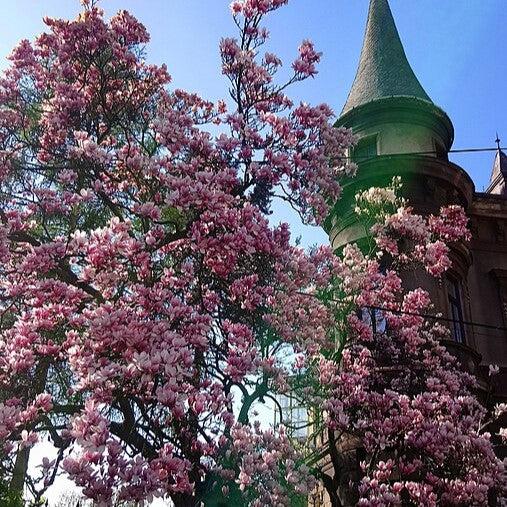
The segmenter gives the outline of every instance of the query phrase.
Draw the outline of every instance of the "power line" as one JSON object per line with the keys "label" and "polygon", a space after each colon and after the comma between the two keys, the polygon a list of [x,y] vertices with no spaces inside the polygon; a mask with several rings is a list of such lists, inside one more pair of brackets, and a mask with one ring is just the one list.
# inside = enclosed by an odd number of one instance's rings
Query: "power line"
{"label": "power line", "polygon": [[[457,153],[476,152],[489,152],[494,151],[503,150],[506,148],[501,148],[499,145],[498,147],[492,148],[475,148],[459,149],[449,150],[448,154],[449,153]],[[431,153],[435,153],[437,152],[433,152]]]}
{"label": "power line", "polygon": [[[451,149],[445,153],[469,153],[490,152],[504,150],[507,148],[502,148],[499,146],[491,148],[490,147],[484,148],[473,148]],[[430,155],[438,155],[438,153],[435,149],[431,151],[426,151],[403,153],[392,153],[381,155],[379,156],[407,156]],[[343,158],[348,160],[363,161],[372,159],[379,155],[374,156],[356,157],[352,156],[344,157]]]}
{"label": "power line", "polygon": [[[405,311],[400,309],[396,309],[377,306],[369,305],[364,305],[359,308],[364,308],[374,310],[417,317],[450,323],[455,323],[494,330],[507,332],[507,327],[503,326],[498,326],[470,321],[458,320],[433,314],[425,314],[414,312]],[[331,301],[340,305],[351,305],[348,302],[331,299]],[[312,297],[319,299],[316,295],[312,294],[299,292],[300,295]]]}
{"label": "power line", "polygon": [[414,312],[410,312],[406,311],[374,306],[364,306],[363,308],[382,311],[411,316],[415,316],[427,319],[449,322],[450,323],[457,323],[472,326],[485,328],[495,330],[503,331],[507,331],[507,327],[501,326],[495,326],[490,324],[486,324],[470,321],[458,320],[437,315],[429,314],[422,314]]}

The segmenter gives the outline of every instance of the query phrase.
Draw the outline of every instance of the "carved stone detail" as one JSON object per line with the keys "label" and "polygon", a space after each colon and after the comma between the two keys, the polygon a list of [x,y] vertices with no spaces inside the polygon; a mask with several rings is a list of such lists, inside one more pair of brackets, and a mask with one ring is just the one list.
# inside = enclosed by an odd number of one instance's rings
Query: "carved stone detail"
{"label": "carved stone detail", "polygon": [[497,220],[496,219],[494,229],[495,227],[495,239],[497,243],[501,243],[505,242],[505,224],[502,220]]}
{"label": "carved stone detail", "polygon": [[507,326],[507,270],[499,270],[494,269],[491,272],[495,279],[497,280],[500,300],[501,302],[502,314],[505,326]]}

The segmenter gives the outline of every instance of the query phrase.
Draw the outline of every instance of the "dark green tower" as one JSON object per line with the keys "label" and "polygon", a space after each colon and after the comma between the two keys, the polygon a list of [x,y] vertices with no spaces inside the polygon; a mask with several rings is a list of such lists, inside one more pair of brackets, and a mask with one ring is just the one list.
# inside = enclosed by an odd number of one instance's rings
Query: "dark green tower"
{"label": "dark green tower", "polygon": [[[446,199],[467,205],[469,195],[462,195],[454,198],[446,193],[455,191],[456,179],[472,183],[462,169],[448,162],[447,154],[453,144],[454,132],[452,122],[444,111],[434,104],[418,80],[408,61],[387,0],[370,0],[367,24],[357,73],[346,103],[335,125],[351,128],[358,138],[357,144],[350,154],[359,167],[357,176],[344,184],[343,198],[339,200],[327,222],[327,229],[333,246],[338,247],[361,237],[362,231],[357,228],[352,211],[355,193],[362,188],[386,185],[394,175],[402,175],[407,196],[422,211],[431,211]],[[439,198],[433,190],[435,186],[441,188],[444,195]]]}

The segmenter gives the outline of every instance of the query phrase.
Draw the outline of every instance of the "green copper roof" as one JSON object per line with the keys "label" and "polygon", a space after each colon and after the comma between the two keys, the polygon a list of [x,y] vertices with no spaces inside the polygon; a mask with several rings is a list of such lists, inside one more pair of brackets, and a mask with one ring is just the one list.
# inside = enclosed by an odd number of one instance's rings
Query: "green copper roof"
{"label": "green copper roof", "polygon": [[346,103],[342,111],[342,115],[354,108],[375,100],[392,96],[414,97],[431,102],[431,100],[419,82],[408,61],[401,41],[387,0],[371,0],[370,5],[364,41],[357,73]]}

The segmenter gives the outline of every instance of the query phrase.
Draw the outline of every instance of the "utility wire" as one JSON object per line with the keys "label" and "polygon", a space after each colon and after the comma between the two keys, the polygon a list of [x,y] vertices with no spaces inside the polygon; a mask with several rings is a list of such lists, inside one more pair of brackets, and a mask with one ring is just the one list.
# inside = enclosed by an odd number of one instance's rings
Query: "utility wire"
{"label": "utility wire", "polygon": [[488,324],[479,323],[471,321],[458,320],[436,315],[428,314],[422,314],[418,313],[375,306],[365,306],[362,308],[365,308],[387,312],[412,316],[422,317],[423,318],[460,324],[502,331],[507,331],[507,327],[501,326],[496,326]]}
{"label": "utility wire", "polygon": [[[434,150],[430,151],[425,151],[405,153],[391,153],[382,155],[378,155],[359,157],[350,156],[346,157],[341,157],[348,160],[359,161],[369,160],[378,156],[401,156],[424,155],[438,155],[438,152]],[[504,150],[507,148],[502,148],[498,146],[493,148],[475,148],[453,149],[445,152],[448,153],[469,153],[490,152]]]}
{"label": "utility wire", "polygon": [[[500,331],[507,331],[507,327],[503,326],[497,326],[489,324],[480,323],[472,321],[458,320],[433,314],[424,314],[396,309],[370,305],[364,305],[359,308],[364,308],[372,310],[376,310],[384,312],[388,312],[398,314],[418,317],[451,323],[457,323],[465,325],[485,328]],[[332,299],[331,301],[340,305],[350,305],[350,303]],[[312,297],[318,299],[317,295],[299,292],[300,295]]]}
{"label": "utility wire", "polygon": [[[452,149],[447,152],[450,153],[458,153],[477,152],[489,152],[494,151],[503,150],[506,148],[496,147],[494,148],[476,148],[456,149]],[[425,152],[428,153],[437,153],[434,151],[432,152]]]}

